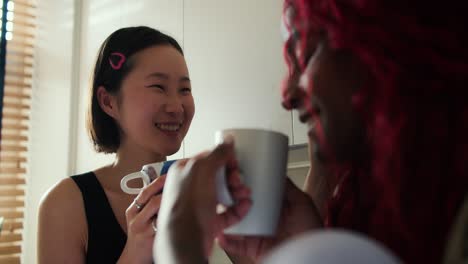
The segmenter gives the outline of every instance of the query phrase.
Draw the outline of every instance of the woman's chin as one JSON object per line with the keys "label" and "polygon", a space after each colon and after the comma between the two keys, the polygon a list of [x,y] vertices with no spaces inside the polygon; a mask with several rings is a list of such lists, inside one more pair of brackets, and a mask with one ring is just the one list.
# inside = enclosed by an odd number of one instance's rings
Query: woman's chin
{"label": "woman's chin", "polygon": [[173,144],[164,146],[164,147],[161,152],[165,154],[165,156],[169,156],[173,155],[179,151],[181,147],[181,143],[177,144]]}

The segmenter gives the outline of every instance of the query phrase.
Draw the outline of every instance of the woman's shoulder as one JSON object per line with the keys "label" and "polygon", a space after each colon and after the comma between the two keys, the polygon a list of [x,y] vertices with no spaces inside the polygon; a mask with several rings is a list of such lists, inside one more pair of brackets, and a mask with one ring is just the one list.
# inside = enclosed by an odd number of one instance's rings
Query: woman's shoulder
{"label": "woman's shoulder", "polygon": [[64,209],[74,209],[69,206],[73,204],[79,206],[82,199],[80,190],[78,186],[75,182],[71,177],[68,177],[63,179],[50,188],[44,195],[40,203],[40,208],[47,207],[52,207],[57,210]]}
{"label": "woman's shoulder", "polygon": [[75,249],[79,252],[85,252],[87,245],[87,228],[86,215],[82,196],[80,190],[72,178],[67,177],[56,184],[45,193],[40,202],[38,218],[38,234],[41,246],[43,248],[47,248],[47,244],[53,245],[60,248],[63,243],[69,245],[61,250],[68,252],[70,248]]}
{"label": "woman's shoulder", "polygon": [[52,206],[57,209],[72,209],[69,205],[82,206],[83,204],[82,193],[80,189],[80,182],[89,178],[94,174],[91,172],[86,173],[65,178],[61,180],[49,189],[43,196],[41,202],[41,206]]}
{"label": "woman's shoulder", "polygon": [[[55,221],[62,221],[65,228],[69,224],[86,227],[86,218],[85,207],[81,190],[79,184],[80,179],[90,178],[94,174],[91,172],[64,178],[49,189],[43,196],[40,202],[39,209],[39,216],[40,218],[52,223]],[[73,219],[73,221],[63,221],[63,219]]]}

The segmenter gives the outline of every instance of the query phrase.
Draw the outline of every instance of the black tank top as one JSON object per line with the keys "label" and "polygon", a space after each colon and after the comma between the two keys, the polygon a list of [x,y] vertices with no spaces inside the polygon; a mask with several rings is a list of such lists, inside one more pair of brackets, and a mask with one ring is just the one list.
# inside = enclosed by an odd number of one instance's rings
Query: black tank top
{"label": "black tank top", "polygon": [[105,193],[101,185],[93,172],[89,172],[84,174],[73,176],[71,177],[78,186],[82,193],[88,228],[88,245],[86,257],[86,264],[93,264],[98,263],[103,264],[115,264],[119,258],[123,250],[126,243],[127,237],[118,222],[116,218]]}

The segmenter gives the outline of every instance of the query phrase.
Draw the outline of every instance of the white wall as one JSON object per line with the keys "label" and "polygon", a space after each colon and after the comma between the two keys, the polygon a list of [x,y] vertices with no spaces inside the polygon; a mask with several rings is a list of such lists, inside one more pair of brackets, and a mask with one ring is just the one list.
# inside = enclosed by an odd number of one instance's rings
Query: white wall
{"label": "white wall", "polygon": [[184,22],[184,34],[186,59],[191,68],[191,76],[194,96],[197,110],[193,123],[186,140],[186,151],[187,155],[193,155],[213,145],[215,131],[226,128],[239,127],[271,129],[284,133],[292,140],[292,125],[291,114],[281,107],[280,90],[280,83],[286,71],[282,57],[282,39],[280,33],[280,22],[282,11],[282,0],[243,0],[229,1],[209,0],[185,1]]}
{"label": "white wall", "polygon": [[37,47],[35,51],[35,61],[31,125],[30,146],[31,154],[29,158],[30,162],[27,179],[27,188],[24,238],[23,251],[24,253],[22,263],[36,263],[37,210],[40,199],[44,193],[48,189],[55,183],[68,175],[68,166],[70,114],[71,92],[71,71],[72,63],[71,59],[74,13],[74,0],[48,0],[46,1],[38,1],[38,30]]}

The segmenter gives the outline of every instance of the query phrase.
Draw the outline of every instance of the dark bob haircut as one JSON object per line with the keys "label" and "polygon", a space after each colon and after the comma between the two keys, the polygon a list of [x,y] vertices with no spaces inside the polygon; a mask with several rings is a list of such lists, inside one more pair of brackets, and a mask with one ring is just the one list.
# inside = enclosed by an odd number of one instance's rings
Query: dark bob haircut
{"label": "dark bob haircut", "polygon": [[182,49],[175,39],[150,27],[140,26],[132,27],[122,28],[112,33],[103,43],[99,51],[96,62],[89,94],[86,125],[87,129],[96,151],[106,153],[115,153],[120,145],[120,128],[114,119],[103,111],[98,103],[97,93],[98,87],[103,86],[111,94],[117,95],[119,91],[123,79],[130,73],[133,68],[134,64],[132,60],[132,56],[145,49],[154,46],[168,45],[174,47],[183,55]]}

